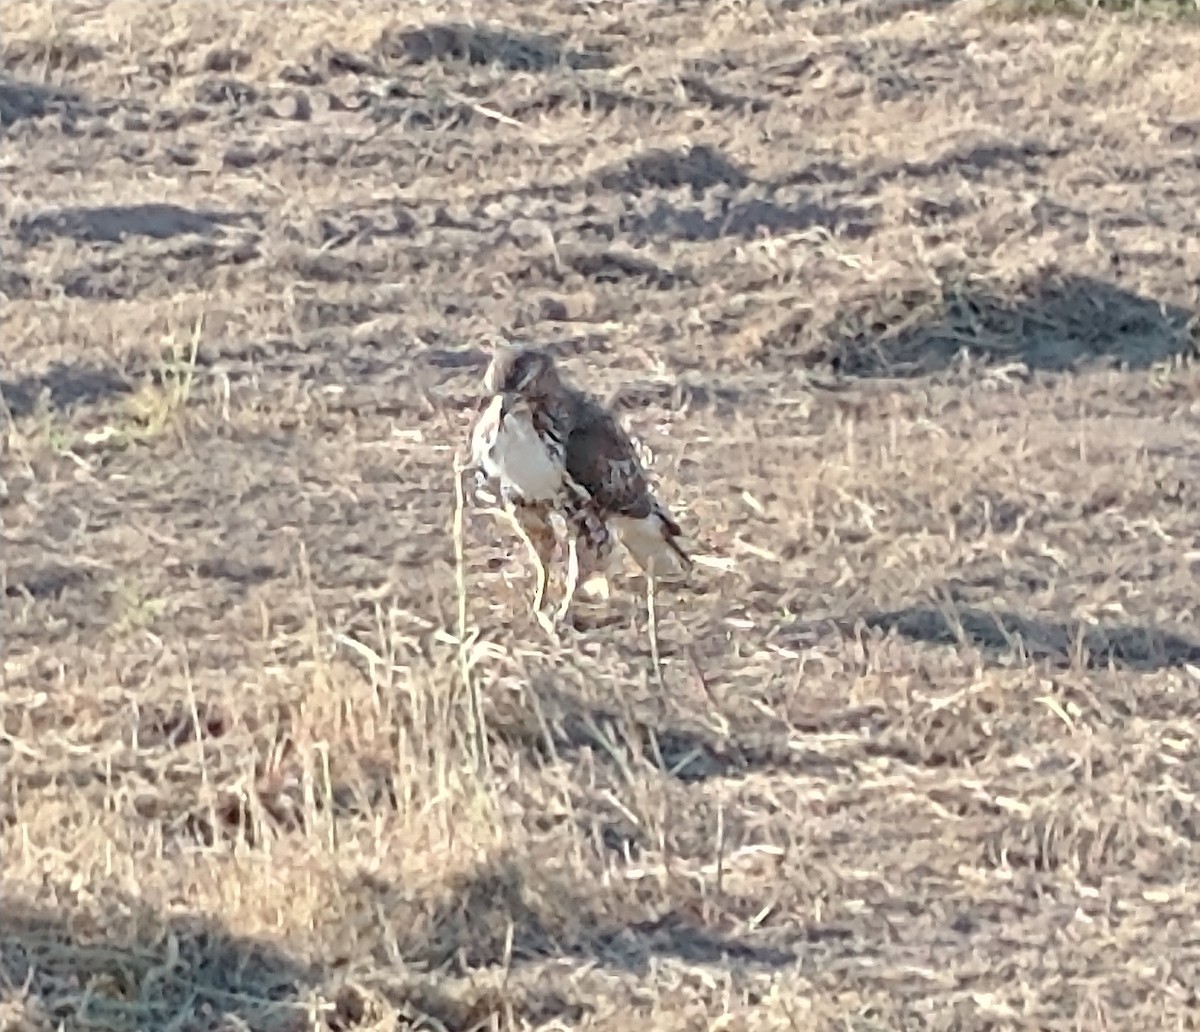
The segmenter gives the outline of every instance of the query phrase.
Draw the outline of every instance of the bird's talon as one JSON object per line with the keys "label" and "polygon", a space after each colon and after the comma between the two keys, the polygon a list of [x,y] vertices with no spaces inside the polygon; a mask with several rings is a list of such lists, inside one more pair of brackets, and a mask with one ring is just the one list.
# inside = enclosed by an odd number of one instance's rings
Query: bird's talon
{"label": "bird's talon", "polygon": [[579,591],[591,599],[598,601],[608,601],[611,597],[611,588],[608,578],[602,574],[593,574],[580,585]]}

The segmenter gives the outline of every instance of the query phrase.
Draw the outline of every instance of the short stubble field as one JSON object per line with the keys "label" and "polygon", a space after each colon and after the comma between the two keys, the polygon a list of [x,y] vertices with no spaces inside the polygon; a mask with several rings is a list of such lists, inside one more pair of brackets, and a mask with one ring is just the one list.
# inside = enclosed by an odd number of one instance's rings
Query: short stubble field
{"label": "short stubble field", "polygon": [[[483,6],[330,0],[238,5],[5,2],[2,59],[4,651],[0,1027],[128,1029],[1148,1029],[1198,1026],[1200,566],[1200,84],[1191,22],[1023,16],[970,3],[493,3]],[[655,455],[656,477],[689,533],[732,564],[658,600],[661,684],[650,663],[641,585],[635,576],[553,642],[530,617],[523,552],[468,508],[464,543],[468,647],[459,648],[452,461],[474,414],[486,331],[552,344],[577,382],[613,399]]]}

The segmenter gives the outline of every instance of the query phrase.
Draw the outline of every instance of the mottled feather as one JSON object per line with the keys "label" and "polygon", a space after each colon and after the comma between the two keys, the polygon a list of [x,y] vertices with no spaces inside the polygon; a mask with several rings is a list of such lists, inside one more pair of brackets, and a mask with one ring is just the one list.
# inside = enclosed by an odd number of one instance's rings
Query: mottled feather
{"label": "mottled feather", "polygon": [[[685,573],[692,563],[681,542],[682,529],[656,497],[632,440],[614,417],[596,399],[563,382],[551,355],[540,349],[503,346],[497,349],[485,377],[485,389],[507,395],[517,395],[527,403],[529,415],[537,434],[557,449],[562,448],[567,483],[587,496],[584,512],[593,518],[581,526],[594,550],[602,554],[612,549],[612,530],[643,569],[659,576]],[[573,512],[579,521],[578,495],[572,495]]]}

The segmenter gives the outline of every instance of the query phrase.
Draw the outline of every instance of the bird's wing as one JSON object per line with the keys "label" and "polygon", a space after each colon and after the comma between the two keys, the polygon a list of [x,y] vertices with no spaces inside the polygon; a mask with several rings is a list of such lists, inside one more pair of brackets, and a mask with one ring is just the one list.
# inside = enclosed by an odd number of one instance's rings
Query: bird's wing
{"label": "bird's wing", "polygon": [[685,573],[693,564],[684,545],[681,527],[656,497],[632,441],[610,412],[584,399],[577,409],[573,427],[567,441],[566,465],[569,475],[590,494],[593,504],[606,525],[611,523],[627,549],[642,568],[657,575]]}
{"label": "bird's wing", "polygon": [[612,414],[589,401],[583,401],[566,443],[566,468],[571,477],[585,489],[602,512],[639,518],[649,515],[654,505],[654,497],[647,477],[631,440]]}

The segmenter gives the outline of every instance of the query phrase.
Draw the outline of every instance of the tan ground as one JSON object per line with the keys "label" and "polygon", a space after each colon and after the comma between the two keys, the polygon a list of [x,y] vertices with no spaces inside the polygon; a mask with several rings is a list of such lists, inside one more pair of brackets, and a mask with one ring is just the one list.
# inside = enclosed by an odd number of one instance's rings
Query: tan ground
{"label": "tan ground", "polygon": [[[997,16],[976,4],[743,2],[406,4],[345,0],[233,5],[4,0],[0,89],[4,419],[4,649],[0,1029],[138,1029],[1067,1030],[1200,1028],[1200,631],[1195,586],[1200,570],[1200,75],[1200,32],[1189,23]],[[523,552],[467,511],[468,649],[458,649],[452,458],[473,416],[484,332],[500,329],[557,347],[580,384],[619,395],[685,528],[735,565],[658,599],[662,683],[652,670],[639,580],[552,642],[530,617]],[[487,12],[488,29],[438,28]]]}

